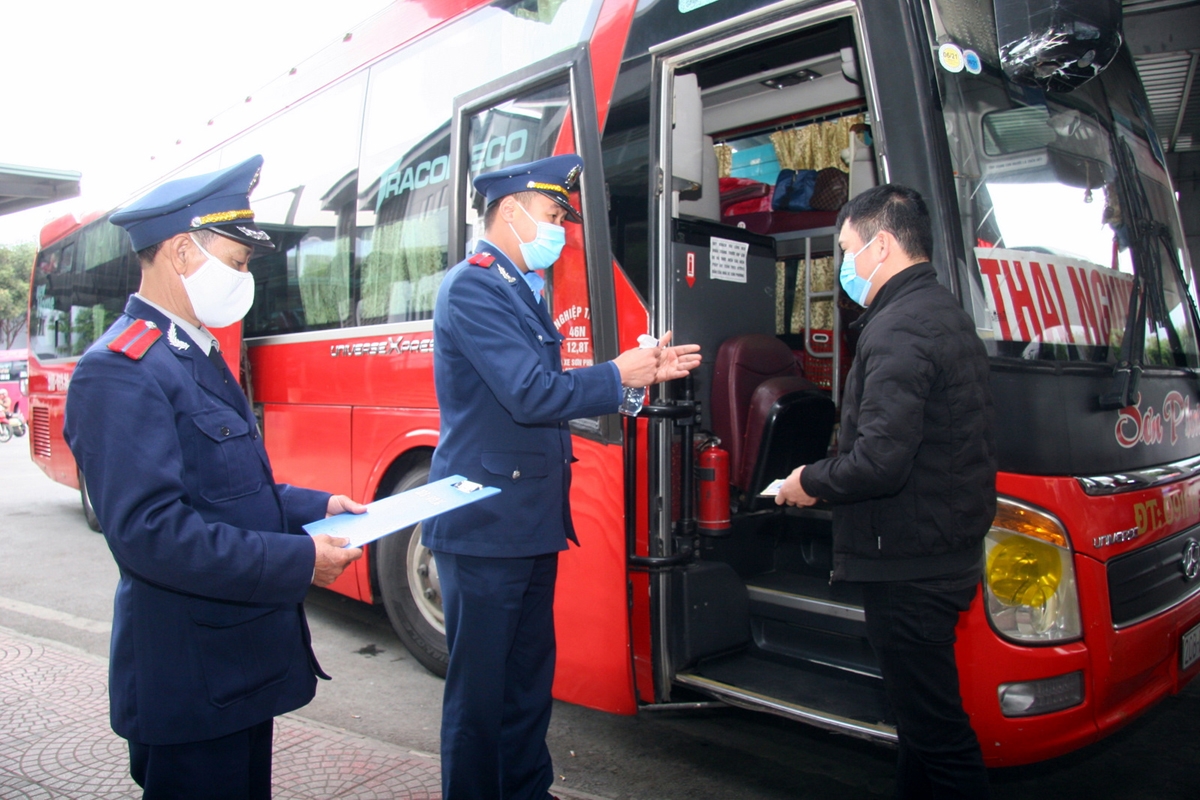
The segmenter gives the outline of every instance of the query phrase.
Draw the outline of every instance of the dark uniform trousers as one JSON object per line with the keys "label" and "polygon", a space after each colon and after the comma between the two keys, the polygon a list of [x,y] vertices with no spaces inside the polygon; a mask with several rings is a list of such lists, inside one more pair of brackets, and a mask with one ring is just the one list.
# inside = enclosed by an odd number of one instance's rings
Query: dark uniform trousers
{"label": "dark uniform trousers", "polygon": [[135,782],[144,789],[143,800],[270,800],[273,727],[273,718],[259,724],[214,740],[174,745],[146,745],[130,741],[130,771]]}
{"label": "dark uniform trousers", "polygon": [[963,589],[960,581],[936,579],[919,581],[862,583],[868,639],[880,664],[887,695],[896,717],[899,740],[896,798],[913,800],[986,799],[989,795],[988,782],[979,743],[962,706],[954,649],[955,629],[960,614],[968,608],[979,586],[975,583]]}
{"label": "dark uniform trousers", "polygon": [[442,590],[447,640],[451,656],[444,689],[442,739],[443,800],[544,800],[553,781],[553,767],[545,740],[552,709],[551,687],[556,662],[553,605],[558,553],[525,558],[477,557],[434,551]]}

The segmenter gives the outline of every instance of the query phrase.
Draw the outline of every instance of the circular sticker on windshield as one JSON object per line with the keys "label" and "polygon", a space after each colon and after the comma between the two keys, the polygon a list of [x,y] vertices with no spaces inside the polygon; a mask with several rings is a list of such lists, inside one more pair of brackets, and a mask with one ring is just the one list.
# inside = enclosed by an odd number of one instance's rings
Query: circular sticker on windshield
{"label": "circular sticker on windshield", "polygon": [[962,50],[954,43],[946,43],[940,46],[938,53],[940,63],[943,68],[952,73],[958,73],[962,71],[964,67],[964,55]]}
{"label": "circular sticker on windshield", "polygon": [[980,58],[976,52],[970,49],[963,51],[963,59],[966,71],[973,75],[977,75],[981,73],[982,69]]}

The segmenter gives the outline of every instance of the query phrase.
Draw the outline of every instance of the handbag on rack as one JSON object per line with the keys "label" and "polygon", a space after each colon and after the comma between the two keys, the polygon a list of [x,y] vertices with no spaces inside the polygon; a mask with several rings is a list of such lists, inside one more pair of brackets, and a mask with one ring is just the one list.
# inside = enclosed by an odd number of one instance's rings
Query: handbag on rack
{"label": "handbag on rack", "polygon": [[780,171],[775,185],[771,205],[773,210],[795,212],[811,210],[810,202],[816,185],[817,174],[816,170],[798,170],[784,169]]}
{"label": "handbag on rack", "polygon": [[847,173],[836,167],[831,167],[817,171],[814,190],[810,202],[810,207],[817,211],[837,211],[847,202],[849,193],[848,189],[849,177]]}

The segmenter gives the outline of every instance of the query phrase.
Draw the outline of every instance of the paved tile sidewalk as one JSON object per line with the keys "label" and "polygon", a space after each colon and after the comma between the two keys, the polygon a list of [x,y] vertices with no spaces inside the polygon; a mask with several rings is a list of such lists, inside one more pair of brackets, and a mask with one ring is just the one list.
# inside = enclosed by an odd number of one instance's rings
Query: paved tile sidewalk
{"label": "paved tile sidewalk", "polygon": [[[0,798],[139,798],[142,793],[128,776],[128,751],[125,743],[108,726],[107,661],[88,654],[0,628]],[[274,797],[278,800],[309,798],[339,798],[421,800],[440,798],[440,768],[436,758],[332,728],[291,714],[276,720],[273,766]]]}

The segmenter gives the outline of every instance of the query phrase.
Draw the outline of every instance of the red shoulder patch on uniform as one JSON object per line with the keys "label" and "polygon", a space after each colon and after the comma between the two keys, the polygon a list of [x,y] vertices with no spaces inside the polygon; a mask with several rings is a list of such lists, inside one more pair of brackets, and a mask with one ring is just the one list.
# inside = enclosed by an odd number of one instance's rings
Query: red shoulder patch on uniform
{"label": "red shoulder patch on uniform", "polygon": [[140,360],[154,343],[162,336],[162,332],[154,322],[138,319],[128,327],[108,345],[109,350],[123,354],[134,360]]}
{"label": "red shoulder patch on uniform", "polygon": [[479,267],[488,268],[495,262],[495,256],[489,253],[477,253],[468,258],[468,263]]}

